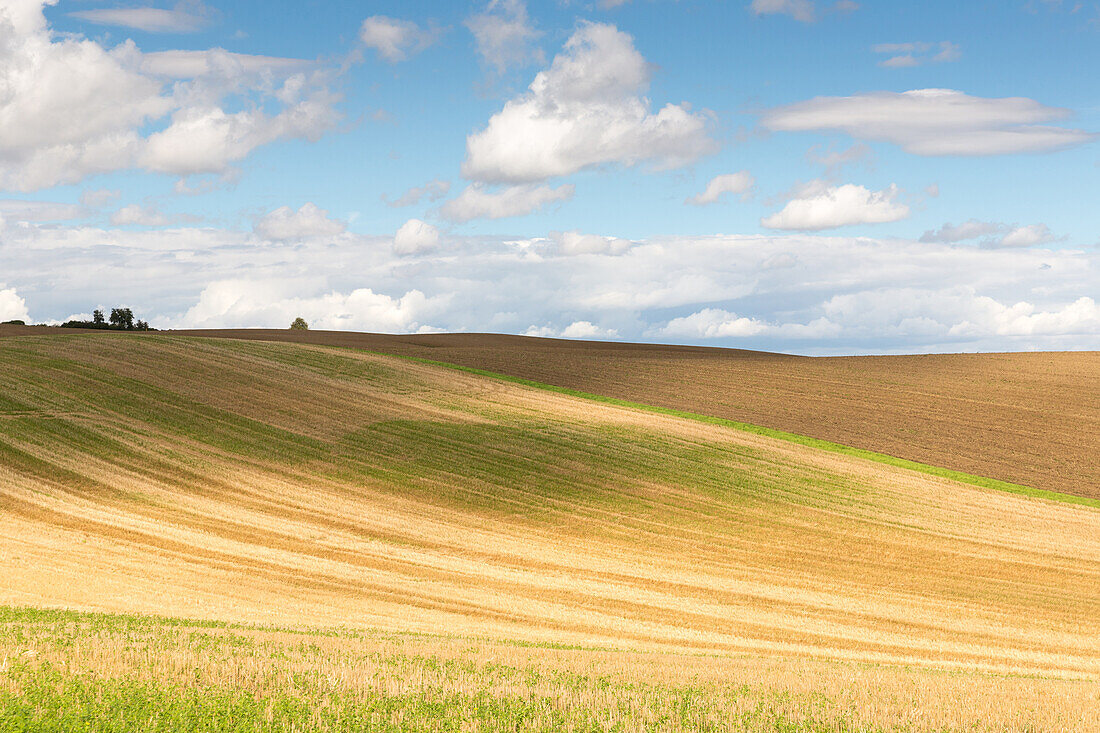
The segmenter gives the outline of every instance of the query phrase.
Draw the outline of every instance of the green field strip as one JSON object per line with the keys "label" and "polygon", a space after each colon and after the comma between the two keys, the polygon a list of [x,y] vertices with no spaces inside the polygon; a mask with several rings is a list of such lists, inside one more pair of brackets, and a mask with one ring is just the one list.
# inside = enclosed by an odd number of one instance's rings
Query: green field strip
{"label": "green field strip", "polygon": [[922,463],[877,452],[771,428],[698,413],[635,402],[540,382],[529,379],[458,364],[412,356],[350,347],[329,347],[343,348],[435,366],[596,402],[720,426],[835,453],[851,456],[964,483],[982,488],[1006,492],[1033,498],[1044,499],[1100,509],[1100,499],[1085,497],[1045,490]]}

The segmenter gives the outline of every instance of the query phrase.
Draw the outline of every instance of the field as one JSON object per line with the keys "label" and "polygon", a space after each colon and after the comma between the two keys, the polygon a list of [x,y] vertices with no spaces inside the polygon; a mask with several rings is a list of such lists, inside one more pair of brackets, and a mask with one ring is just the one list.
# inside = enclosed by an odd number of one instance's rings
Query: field
{"label": "field", "polygon": [[920,462],[1048,490],[1100,498],[1100,392],[1095,385],[1100,373],[1100,352],[1023,353],[811,358],[728,349],[571,341],[479,334],[396,336],[345,333],[248,330],[201,332],[205,335],[286,340],[355,347],[455,363],[611,397],[700,413],[818,438]]}
{"label": "field", "polygon": [[162,335],[90,334],[0,338],[0,730],[343,730],[375,729],[602,730],[1097,730],[1100,723],[1100,507],[1003,492],[694,419],[612,404],[408,359],[323,346]]}

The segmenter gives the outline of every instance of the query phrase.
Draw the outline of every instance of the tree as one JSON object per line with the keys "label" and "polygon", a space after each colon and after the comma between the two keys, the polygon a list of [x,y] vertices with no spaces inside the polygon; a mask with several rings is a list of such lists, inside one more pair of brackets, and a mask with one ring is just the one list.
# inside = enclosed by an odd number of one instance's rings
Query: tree
{"label": "tree", "polygon": [[143,320],[138,320],[135,325],[135,330],[142,331],[149,331],[149,326],[147,322]]}
{"label": "tree", "polygon": [[134,317],[130,308],[113,308],[110,317],[110,322],[115,328],[127,330],[132,330],[134,327]]}
{"label": "tree", "polygon": [[301,317],[297,317],[293,322],[290,327],[291,330],[308,330],[309,328],[308,323]]}
{"label": "tree", "polygon": [[104,315],[102,310],[98,309],[93,311],[93,324],[97,326],[102,326],[105,324],[105,320]]}

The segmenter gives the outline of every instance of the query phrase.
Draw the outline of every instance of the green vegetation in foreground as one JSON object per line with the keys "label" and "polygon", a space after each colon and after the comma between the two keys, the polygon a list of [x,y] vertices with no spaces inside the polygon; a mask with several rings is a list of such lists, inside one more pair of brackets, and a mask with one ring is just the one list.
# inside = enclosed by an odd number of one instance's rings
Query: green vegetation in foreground
{"label": "green vegetation in foreground", "polygon": [[798,696],[745,686],[693,685],[669,686],[525,663],[522,654],[503,664],[466,642],[451,646],[451,654],[434,654],[418,635],[268,631],[255,627],[117,615],[0,607],[0,733],[35,731],[129,732],[148,731],[441,731],[482,730],[495,731],[732,730],[804,733],[882,730],[847,725],[822,695]]}
{"label": "green vegetation in foreground", "polygon": [[468,366],[418,357],[370,350],[354,349],[459,371],[583,399],[731,428],[789,442],[886,464],[981,487],[1030,497],[1100,508],[1100,499],[1079,496],[1035,488],[930,465],[812,437],[708,415],[636,402],[582,391]]}

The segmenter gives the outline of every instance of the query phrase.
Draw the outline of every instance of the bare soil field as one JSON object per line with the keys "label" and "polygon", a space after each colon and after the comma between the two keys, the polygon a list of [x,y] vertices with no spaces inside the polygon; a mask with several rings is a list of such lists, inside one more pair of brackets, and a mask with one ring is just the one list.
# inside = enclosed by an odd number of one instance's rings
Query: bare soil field
{"label": "bare soil field", "polygon": [[574,341],[485,334],[391,335],[285,330],[193,331],[195,335],[287,341],[354,347],[454,363],[617,398],[715,416],[814,437],[924,463],[1037,488],[1099,498],[1100,489],[1100,352],[1056,352],[811,358],[731,349]]}
{"label": "bare soil field", "polygon": [[[0,340],[0,605],[178,617],[294,629],[336,629],[305,640],[259,635],[265,646],[253,655],[242,640],[224,648],[193,633],[175,640],[170,623],[136,636],[138,621],[50,619],[12,609],[0,614],[0,701],[34,722],[39,712],[179,692],[155,705],[200,704],[212,684],[233,705],[276,690],[298,700],[333,694],[395,706],[415,691],[422,713],[457,701],[489,717],[522,701],[539,725],[490,725],[485,729],[645,729],[676,700],[724,730],[1091,730],[1100,704],[1100,509],[1000,492],[720,426],[596,402],[396,357],[319,346],[161,335],[95,333]],[[355,629],[428,636],[362,641]],[[689,715],[661,729],[698,729]]]}

